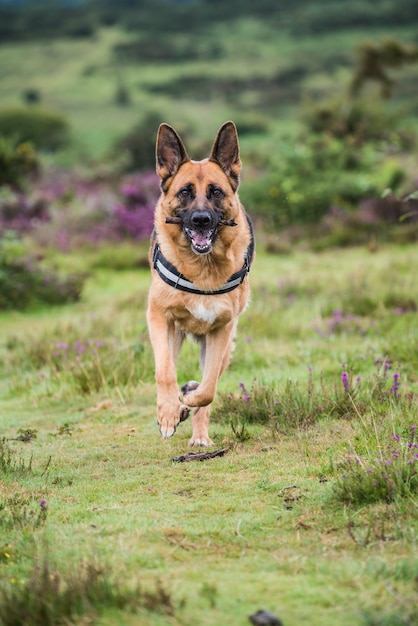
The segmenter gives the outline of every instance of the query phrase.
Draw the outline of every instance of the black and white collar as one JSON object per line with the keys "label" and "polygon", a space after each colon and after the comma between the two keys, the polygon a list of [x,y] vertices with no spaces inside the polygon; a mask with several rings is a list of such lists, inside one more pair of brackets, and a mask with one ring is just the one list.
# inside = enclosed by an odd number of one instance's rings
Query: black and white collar
{"label": "black and white collar", "polygon": [[251,222],[248,216],[247,218],[251,234],[251,240],[245,255],[243,267],[237,272],[231,275],[227,281],[220,287],[212,291],[208,291],[200,289],[192,282],[180,273],[163,255],[160,249],[158,242],[155,242],[153,254],[153,266],[162,280],[173,288],[190,293],[200,295],[217,295],[229,292],[241,285],[248,273],[254,256],[255,244],[253,229]]}

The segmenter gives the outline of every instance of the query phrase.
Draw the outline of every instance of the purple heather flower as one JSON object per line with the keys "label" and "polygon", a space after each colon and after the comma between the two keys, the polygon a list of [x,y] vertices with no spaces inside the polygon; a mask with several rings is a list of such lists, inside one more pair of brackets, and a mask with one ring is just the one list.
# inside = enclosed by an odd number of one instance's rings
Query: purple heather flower
{"label": "purple heather flower", "polygon": [[399,380],[400,376],[399,373],[395,372],[393,375],[393,385],[391,389],[391,393],[392,392],[395,394],[397,394],[399,387]]}
{"label": "purple heather flower", "polygon": [[243,392],[244,396],[244,400],[245,402],[249,402],[251,400],[251,396],[250,395],[246,389],[244,383],[240,382],[239,385],[241,388]]}
{"label": "purple heather flower", "polygon": [[348,373],[345,371],[343,371],[341,375],[341,379],[344,390],[344,391],[348,393],[350,389],[350,385]]}

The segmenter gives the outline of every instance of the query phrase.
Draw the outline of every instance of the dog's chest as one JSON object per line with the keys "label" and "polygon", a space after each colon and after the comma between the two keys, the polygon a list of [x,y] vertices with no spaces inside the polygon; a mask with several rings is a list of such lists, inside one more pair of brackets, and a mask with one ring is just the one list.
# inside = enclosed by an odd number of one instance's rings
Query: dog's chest
{"label": "dog's chest", "polygon": [[223,312],[224,310],[224,306],[222,302],[213,301],[204,299],[194,303],[192,306],[188,306],[187,309],[192,316],[198,321],[203,322],[207,324],[212,325]]}

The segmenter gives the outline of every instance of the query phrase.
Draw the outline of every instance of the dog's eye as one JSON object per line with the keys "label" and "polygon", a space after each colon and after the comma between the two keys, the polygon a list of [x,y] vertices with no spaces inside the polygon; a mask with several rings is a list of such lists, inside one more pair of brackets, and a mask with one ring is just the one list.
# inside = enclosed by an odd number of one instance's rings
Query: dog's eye
{"label": "dog's eye", "polygon": [[183,188],[179,191],[178,196],[181,199],[185,199],[189,197],[190,195],[190,190],[188,187],[184,187],[186,188]]}
{"label": "dog's eye", "polygon": [[216,198],[219,198],[223,196],[223,193],[221,189],[216,187],[212,189],[212,196]]}

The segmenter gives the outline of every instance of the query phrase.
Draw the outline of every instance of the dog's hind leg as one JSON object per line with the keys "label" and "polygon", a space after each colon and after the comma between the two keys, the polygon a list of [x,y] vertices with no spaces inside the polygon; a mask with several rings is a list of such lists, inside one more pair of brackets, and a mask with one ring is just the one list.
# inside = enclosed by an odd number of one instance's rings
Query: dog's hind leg
{"label": "dog's hind leg", "polygon": [[[206,335],[194,335],[193,338],[198,344],[200,348],[200,365],[202,372],[204,371],[206,350]],[[181,387],[181,395],[184,396],[191,393],[197,389],[200,383],[194,380],[190,380]]]}
{"label": "dog's hind leg", "polygon": [[215,445],[209,436],[208,431],[210,415],[210,404],[209,406],[199,407],[195,408],[192,419],[192,436],[189,442],[189,446],[208,446]]}
{"label": "dog's hind leg", "polygon": [[195,410],[192,421],[193,435],[189,445],[212,445],[208,432],[208,428],[210,413],[210,405],[214,398],[219,378],[228,365],[233,345],[237,323],[235,320],[215,331],[205,336],[204,349],[204,366],[202,382],[198,384],[193,381],[184,386],[180,398],[181,402],[191,407],[199,407]]}

